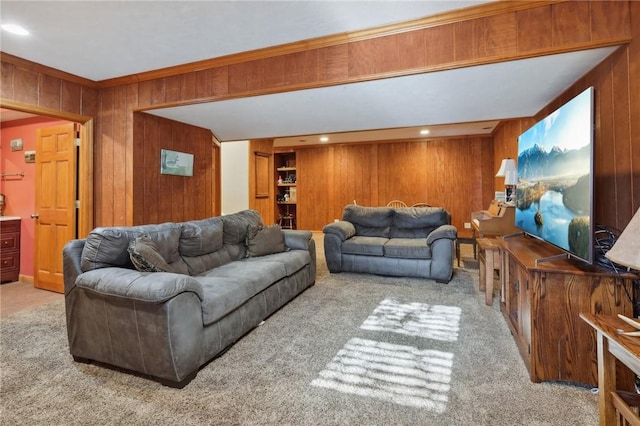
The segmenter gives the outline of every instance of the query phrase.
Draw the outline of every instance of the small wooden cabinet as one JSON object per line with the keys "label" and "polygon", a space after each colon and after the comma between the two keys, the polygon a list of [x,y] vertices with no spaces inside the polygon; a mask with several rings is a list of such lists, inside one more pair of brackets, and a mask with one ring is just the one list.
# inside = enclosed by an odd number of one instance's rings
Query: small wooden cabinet
{"label": "small wooden cabinet", "polygon": [[10,218],[12,219],[2,218],[0,222],[0,282],[10,282],[19,280],[20,264],[20,248],[21,226],[21,218]]}
{"label": "small wooden cabinet", "polygon": [[619,313],[629,316],[633,316],[633,274],[616,275],[573,259],[561,258],[545,262],[535,261],[562,253],[557,248],[531,237],[517,236],[502,239],[502,250],[504,269],[502,276],[502,293],[501,309],[511,330],[520,353],[528,369],[532,382],[551,381],[561,381],[596,386],[598,381],[595,331],[579,318],[580,313],[615,315]]}
{"label": "small wooden cabinet", "polygon": [[278,153],[274,154],[274,162],[276,170],[276,188],[275,192],[276,196],[276,222],[280,224],[283,228],[296,229],[297,213],[297,180],[296,157],[295,151],[286,153]]}

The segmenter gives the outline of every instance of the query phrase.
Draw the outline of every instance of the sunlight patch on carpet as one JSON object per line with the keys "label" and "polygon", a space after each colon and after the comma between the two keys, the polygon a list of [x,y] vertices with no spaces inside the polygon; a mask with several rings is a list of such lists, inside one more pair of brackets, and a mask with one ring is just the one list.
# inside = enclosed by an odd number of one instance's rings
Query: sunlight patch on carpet
{"label": "sunlight patch on carpet", "polygon": [[313,382],[312,386],[335,390],[343,393],[369,397],[394,403],[400,405],[422,408],[438,413],[445,412],[450,386],[453,354],[435,350],[420,350],[412,346],[400,345],[357,338],[351,338]]}
{"label": "sunlight patch on carpet", "polygon": [[385,331],[443,341],[456,341],[458,338],[462,309],[454,306],[432,305],[421,303],[403,303],[385,298],[364,322],[361,328],[366,330],[379,331]]}

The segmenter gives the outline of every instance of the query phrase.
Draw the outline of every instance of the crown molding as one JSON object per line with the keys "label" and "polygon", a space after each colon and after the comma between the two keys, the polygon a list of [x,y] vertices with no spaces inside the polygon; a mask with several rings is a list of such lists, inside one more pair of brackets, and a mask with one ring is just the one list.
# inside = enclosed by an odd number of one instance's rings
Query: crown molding
{"label": "crown molding", "polygon": [[93,80],[88,79],[53,68],[18,57],[4,52],[0,51],[0,61],[30,70],[58,78],[62,80],[73,82],[91,88],[99,88],[99,83]]}

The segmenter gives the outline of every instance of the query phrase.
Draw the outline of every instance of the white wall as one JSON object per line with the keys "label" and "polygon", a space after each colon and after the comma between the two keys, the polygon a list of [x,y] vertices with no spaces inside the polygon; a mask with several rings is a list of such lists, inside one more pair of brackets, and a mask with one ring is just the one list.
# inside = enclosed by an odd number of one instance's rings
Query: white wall
{"label": "white wall", "polygon": [[221,210],[222,214],[229,214],[244,210],[249,208],[249,141],[221,142]]}

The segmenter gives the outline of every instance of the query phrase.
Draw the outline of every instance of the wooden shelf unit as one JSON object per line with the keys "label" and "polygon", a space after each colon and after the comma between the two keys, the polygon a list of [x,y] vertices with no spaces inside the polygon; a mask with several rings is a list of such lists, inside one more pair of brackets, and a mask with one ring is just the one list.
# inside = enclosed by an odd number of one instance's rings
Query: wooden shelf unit
{"label": "wooden shelf unit", "polygon": [[275,191],[276,197],[275,214],[276,222],[282,226],[294,230],[297,219],[297,183],[296,152],[285,152],[283,153],[275,153],[274,156],[276,186]]}
{"label": "wooden shelf unit", "polygon": [[633,304],[628,295],[633,296],[633,274],[617,275],[568,257],[538,263],[537,260],[563,254],[560,250],[537,239],[524,236],[501,237],[503,270],[501,310],[510,329],[533,382],[558,381],[594,386],[598,383],[595,331],[579,318],[580,313],[615,315],[619,313],[629,316],[633,316]]}

